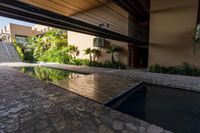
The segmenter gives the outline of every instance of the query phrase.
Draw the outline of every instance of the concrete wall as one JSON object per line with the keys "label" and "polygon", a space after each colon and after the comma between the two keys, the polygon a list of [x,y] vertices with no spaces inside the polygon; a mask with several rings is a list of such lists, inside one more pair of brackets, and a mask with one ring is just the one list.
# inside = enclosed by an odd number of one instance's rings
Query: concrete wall
{"label": "concrete wall", "polygon": [[[43,33],[44,32],[37,29],[32,30],[32,27],[25,26],[16,24],[9,23],[9,24],[2,29],[1,28],[1,33],[6,33],[10,35],[7,41],[6,39],[6,42],[11,42],[15,39],[16,35],[21,36],[31,36]],[[5,30],[6,28],[6,32]]]}
{"label": "concrete wall", "polygon": [[187,62],[196,66],[200,67],[200,52],[196,54],[193,54],[193,39],[195,31],[196,24],[197,18],[198,4],[198,0],[151,0],[150,33],[149,59],[149,66],[154,64],[171,65],[179,65],[183,62]]}
{"label": "concrete wall", "polygon": [[9,24],[10,29],[9,27],[10,30],[9,33],[10,31],[10,35],[11,39],[10,37],[11,40],[9,41],[13,41],[14,40],[16,35],[25,36],[32,36],[32,28],[27,26],[23,26],[14,24]]}
{"label": "concrete wall", "polygon": [[[71,16],[72,17],[92,24],[98,26],[103,23],[108,23],[109,25],[108,30],[110,30],[121,34],[128,35],[128,13],[120,8],[116,5],[112,3],[107,3],[107,7],[103,6],[85,11],[83,13],[79,13],[75,15]],[[84,54],[83,50],[87,48],[94,48],[93,45],[93,38],[95,38],[95,36],[87,35],[75,32],[68,31],[68,40],[69,44],[71,44],[75,45],[79,47],[80,53],[79,58],[89,58],[88,55],[84,55]],[[121,42],[108,39],[106,39],[109,44],[115,44],[120,46],[123,47],[123,51],[118,54],[115,55],[115,59],[118,61],[125,63],[123,64],[128,64],[128,43]],[[110,60],[110,55],[106,53],[107,49],[108,48],[101,48],[101,55],[98,59],[98,61],[101,61]]]}

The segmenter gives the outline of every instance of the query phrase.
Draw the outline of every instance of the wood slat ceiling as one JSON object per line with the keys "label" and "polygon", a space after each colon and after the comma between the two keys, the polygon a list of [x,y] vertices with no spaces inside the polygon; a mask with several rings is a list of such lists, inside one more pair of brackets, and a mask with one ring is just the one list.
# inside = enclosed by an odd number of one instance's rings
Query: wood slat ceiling
{"label": "wood slat ceiling", "polygon": [[150,13],[150,0],[111,0],[123,8],[130,13],[130,14],[134,16],[135,20],[139,21],[140,22],[148,22],[150,18],[149,11]]}
{"label": "wood slat ceiling", "polygon": [[100,5],[105,4],[109,1],[105,0],[98,0],[101,2],[99,2],[95,0],[20,0],[18,1],[24,2],[37,7],[41,8],[57,13],[67,16],[70,16],[76,14],[80,12],[94,8],[98,6],[102,6]]}

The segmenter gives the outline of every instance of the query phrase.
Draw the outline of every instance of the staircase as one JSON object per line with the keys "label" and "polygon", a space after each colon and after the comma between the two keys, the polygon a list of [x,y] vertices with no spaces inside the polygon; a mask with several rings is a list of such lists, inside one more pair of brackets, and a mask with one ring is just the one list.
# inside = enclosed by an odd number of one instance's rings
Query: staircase
{"label": "staircase", "polygon": [[21,62],[21,60],[14,46],[12,46],[14,45],[10,43],[6,43],[2,41],[0,41],[0,63],[3,62]]}

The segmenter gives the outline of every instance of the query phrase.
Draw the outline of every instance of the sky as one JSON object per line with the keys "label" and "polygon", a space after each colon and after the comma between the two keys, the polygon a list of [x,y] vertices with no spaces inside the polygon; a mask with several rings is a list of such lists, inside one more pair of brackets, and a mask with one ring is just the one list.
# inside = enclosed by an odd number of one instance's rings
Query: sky
{"label": "sky", "polygon": [[34,24],[35,26],[35,24],[23,21],[21,21],[17,20],[4,17],[0,16],[0,29],[7,25],[9,24],[7,23],[12,23],[21,25],[30,26],[32,27]]}

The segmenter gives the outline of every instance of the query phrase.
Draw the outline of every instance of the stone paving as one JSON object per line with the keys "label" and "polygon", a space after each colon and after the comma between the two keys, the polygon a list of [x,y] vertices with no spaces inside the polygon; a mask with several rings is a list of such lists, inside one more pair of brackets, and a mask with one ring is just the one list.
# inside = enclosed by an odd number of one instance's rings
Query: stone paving
{"label": "stone paving", "polygon": [[121,78],[126,79],[132,80],[138,82],[142,82],[159,85],[177,88],[182,89],[197,91],[199,91],[200,93],[200,77],[188,76],[179,75],[169,74],[164,74],[147,72],[140,70],[133,69],[121,70],[117,69],[101,68],[94,67],[80,66],[71,65],[55,64],[47,64],[49,63],[41,65],[51,67],[57,68],[71,70],[84,73],[94,73],[107,74],[117,76]]}
{"label": "stone paving", "polygon": [[74,92],[74,93],[90,99],[102,104],[106,104],[107,103],[113,99],[126,92],[132,89],[141,83],[139,82],[134,82],[136,81],[122,79],[118,77],[109,75],[101,74],[89,74],[91,75],[87,75],[69,79],[64,80],[60,80],[56,82],[52,83],[58,86],[66,89],[70,91],[70,92]]}
{"label": "stone paving", "polygon": [[47,84],[43,82],[19,72],[15,69],[3,66],[1,66],[0,71],[0,133],[8,133],[12,132],[19,133],[97,133],[163,133],[167,133],[170,131],[166,131],[161,128],[156,126],[134,118],[111,109],[104,106],[95,102],[82,97],[68,91],[55,86],[50,84]]}

